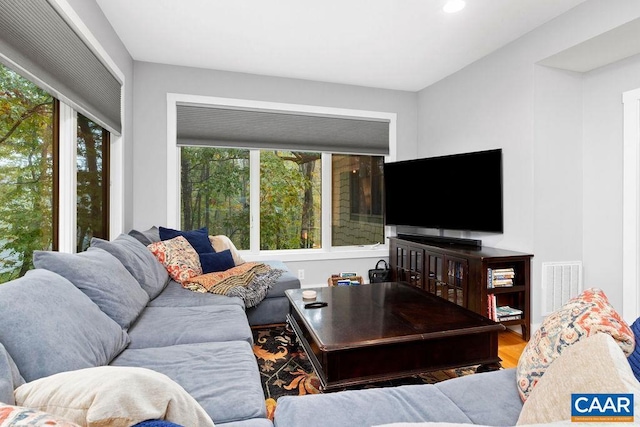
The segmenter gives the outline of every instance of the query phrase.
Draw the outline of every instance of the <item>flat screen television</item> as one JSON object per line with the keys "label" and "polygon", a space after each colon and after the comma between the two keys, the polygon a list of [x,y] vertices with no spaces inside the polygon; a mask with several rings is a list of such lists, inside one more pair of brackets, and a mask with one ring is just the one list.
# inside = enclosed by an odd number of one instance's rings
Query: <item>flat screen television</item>
{"label": "flat screen television", "polygon": [[502,233],[503,227],[502,149],[483,151],[386,163],[384,165],[385,225],[408,226],[447,230],[463,230]]}

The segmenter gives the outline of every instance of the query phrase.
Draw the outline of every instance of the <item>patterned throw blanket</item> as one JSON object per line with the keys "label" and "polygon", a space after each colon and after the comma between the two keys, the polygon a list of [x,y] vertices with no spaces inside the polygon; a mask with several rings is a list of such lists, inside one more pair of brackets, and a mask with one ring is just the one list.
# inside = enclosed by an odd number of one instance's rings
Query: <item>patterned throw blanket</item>
{"label": "patterned throw blanket", "polygon": [[229,296],[234,296],[243,299],[246,308],[255,306],[263,300],[269,290],[282,274],[285,271],[278,269],[273,269],[268,264],[253,262],[246,262],[240,265],[224,271],[209,273],[194,277],[183,282],[183,287],[196,292],[207,293],[212,293]]}

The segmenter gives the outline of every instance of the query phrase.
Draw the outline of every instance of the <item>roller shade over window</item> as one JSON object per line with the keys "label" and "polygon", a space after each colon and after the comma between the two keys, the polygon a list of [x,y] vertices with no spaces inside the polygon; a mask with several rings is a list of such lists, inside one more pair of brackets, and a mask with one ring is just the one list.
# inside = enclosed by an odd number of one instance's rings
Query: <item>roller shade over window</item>
{"label": "roller shade over window", "polygon": [[268,110],[240,109],[177,104],[177,144],[183,146],[206,146],[305,151],[376,155],[389,155],[389,120],[339,116],[316,115],[303,113]]}
{"label": "roller shade over window", "polygon": [[118,80],[67,22],[47,0],[0,0],[0,61],[67,104],[115,134],[121,134],[121,84]]}

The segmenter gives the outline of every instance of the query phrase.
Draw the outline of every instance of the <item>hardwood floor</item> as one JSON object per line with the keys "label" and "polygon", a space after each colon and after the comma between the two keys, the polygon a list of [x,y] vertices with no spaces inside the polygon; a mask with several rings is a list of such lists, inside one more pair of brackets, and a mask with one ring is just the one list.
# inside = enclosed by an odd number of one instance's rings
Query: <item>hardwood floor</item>
{"label": "hardwood floor", "polygon": [[499,334],[499,344],[498,355],[502,360],[501,364],[503,368],[509,368],[516,367],[520,356],[525,347],[527,342],[522,339],[521,335],[515,332],[507,330]]}

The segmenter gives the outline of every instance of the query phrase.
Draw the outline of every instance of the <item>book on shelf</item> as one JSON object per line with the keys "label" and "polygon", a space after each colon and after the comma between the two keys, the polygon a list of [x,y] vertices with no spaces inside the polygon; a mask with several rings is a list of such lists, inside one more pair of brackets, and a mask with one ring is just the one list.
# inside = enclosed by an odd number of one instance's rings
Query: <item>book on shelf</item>
{"label": "book on shelf", "polygon": [[464,273],[463,264],[458,262],[450,262],[449,265],[448,272],[448,276],[452,277],[456,279],[461,279],[464,277]]}
{"label": "book on shelf", "polygon": [[515,273],[514,268],[501,268],[497,269],[487,268],[487,288],[504,287],[509,287],[514,285]]}
{"label": "book on shelf", "polygon": [[492,271],[496,274],[513,274],[515,271],[513,267],[508,267],[510,268],[493,268]]}
{"label": "book on shelf", "polygon": [[490,293],[487,297],[487,316],[494,321],[502,322],[501,321],[519,320],[522,318],[523,312],[521,309],[511,307],[507,305],[503,306],[497,306],[496,295]]}
{"label": "book on shelf", "polygon": [[521,315],[513,315],[509,316],[499,316],[497,320],[498,322],[502,322],[516,320],[521,320]]}
{"label": "book on shelf", "polygon": [[519,309],[510,307],[511,306],[500,306],[496,308],[496,312],[498,316],[498,317],[505,316],[522,315],[523,311]]}
{"label": "book on shelf", "polygon": [[491,319],[492,320],[497,321],[498,316],[497,312],[496,299],[495,295],[491,294],[487,296],[487,306],[488,304],[487,311],[487,317]]}

